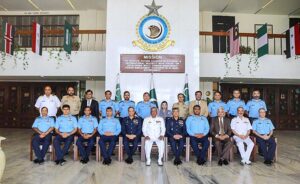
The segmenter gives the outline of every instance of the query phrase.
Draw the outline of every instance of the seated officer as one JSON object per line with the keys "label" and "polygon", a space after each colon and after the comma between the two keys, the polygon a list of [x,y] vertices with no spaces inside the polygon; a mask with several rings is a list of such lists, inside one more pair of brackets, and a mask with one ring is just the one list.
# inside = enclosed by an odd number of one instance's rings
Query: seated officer
{"label": "seated officer", "polygon": [[[91,151],[93,147],[95,142],[95,138],[94,136],[97,131],[98,123],[97,118],[92,116],[91,113],[91,109],[88,105],[86,108],[85,106],[84,113],[85,115],[80,118],[78,122],[78,131],[80,135],[76,143],[76,144],[78,147],[81,157],[81,163],[86,164],[89,160],[89,156]],[[87,142],[87,147],[85,148],[83,144],[85,142]]]}
{"label": "seated officer", "polygon": [[[100,145],[101,153],[104,159],[103,162],[104,165],[108,165],[111,164],[111,158],[110,158],[112,154],[114,149],[115,149],[116,143],[118,139],[118,135],[120,134],[121,130],[121,126],[119,120],[113,117],[113,111],[112,107],[107,107],[106,112],[106,118],[100,120],[100,122],[98,126],[98,131],[100,135],[100,139],[98,144]],[[108,149],[106,149],[106,143],[109,143],[109,145]]]}
{"label": "seated officer", "polygon": [[[131,164],[133,161],[132,157],[136,150],[141,136],[142,130],[142,121],[140,117],[136,116],[135,117],[135,112],[134,107],[130,107],[129,106],[128,111],[129,116],[124,118],[123,117],[122,126],[123,143],[124,145],[125,151],[128,157],[125,161],[126,163]],[[131,148],[128,143],[132,143],[133,145]]]}
{"label": "seated officer", "polygon": [[[46,107],[42,107],[41,110],[41,116],[36,118],[32,126],[32,127],[35,132],[34,136],[32,140],[32,144],[35,154],[37,158],[34,161],[34,163],[38,163],[41,164],[44,162],[45,153],[46,154],[50,144],[52,135],[51,131],[52,132],[54,128],[54,119],[48,116],[48,108]],[[40,149],[40,145],[42,144],[42,149]]]}
{"label": "seated officer", "polygon": [[[199,105],[196,105],[193,107],[194,115],[188,117],[186,121],[186,128],[187,132],[190,137],[191,146],[194,151],[197,158],[197,163],[200,165],[204,165],[206,162],[206,153],[209,145],[208,136],[207,136],[209,132],[209,126],[207,118],[204,116],[200,116],[200,113],[201,109]],[[198,144],[200,143],[202,144],[202,148],[200,151]]]}
{"label": "seated officer", "polygon": [[253,132],[256,136],[256,140],[259,145],[264,156],[264,163],[267,165],[272,165],[272,160],[273,160],[276,148],[276,144],[274,138],[272,138],[274,127],[271,120],[267,118],[266,117],[266,111],[264,108],[260,108],[262,109],[259,109],[259,119],[255,120],[254,121],[252,126],[253,130]]}
{"label": "seated officer", "polygon": [[177,108],[173,108],[172,111],[173,117],[171,118],[167,118],[166,123],[166,134],[168,138],[173,152],[175,157],[174,161],[174,165],[178,165],[182,164],[182,162],[180,158],[180,156],[183,150],[184,146],[184,138],[186,129],[184,121],[182,118],[179,118],[179,109]]}
{"label": "seated officer", "polygon": [[[68,105],[63,105],[62,107],[63,115],[59,116],[56,121],[55,128],[56,133],[57,135],[54,140],[54,145],[56,157],[55,161],[58,166],[58,164],[63,165],[66,161],[65,159],[64,161],[64,156],[68,151],[74,138],[74,135],[77,131],[77,120],[74,116],[70,115],[70,106]],[[64,142],[64,146],[62,150],[61,148],[61,143]]]}

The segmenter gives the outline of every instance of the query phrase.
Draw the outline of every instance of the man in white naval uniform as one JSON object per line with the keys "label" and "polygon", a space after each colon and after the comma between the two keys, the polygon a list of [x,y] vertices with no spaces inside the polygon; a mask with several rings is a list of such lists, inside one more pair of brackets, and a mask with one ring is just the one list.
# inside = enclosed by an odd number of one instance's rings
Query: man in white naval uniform
{"label": "man in white naval uniform", "polygon": [[166,129],[165,126],[164,119],[161,117],[157,116],[157,108],[152,106],[151,111],[151,116],[148,117],[144,119],[143,124],[142,130],[145,137],[145,143],[146,163],[147,166],[150,166],[151,162],[151,149],[154,142],[155,142],[158,147],[159,156],[158,157],[158,165],[161,166],[163,165],[162,160],[162,159],[164,152],[164,137]]}

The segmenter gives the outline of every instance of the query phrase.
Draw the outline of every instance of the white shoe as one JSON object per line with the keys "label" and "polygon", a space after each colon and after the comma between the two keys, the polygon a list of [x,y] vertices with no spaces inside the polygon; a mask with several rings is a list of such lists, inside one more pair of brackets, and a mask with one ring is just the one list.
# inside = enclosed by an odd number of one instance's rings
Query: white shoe
{"label": "white shoe", "polygon": [[242,165],[246,164],[247,163],[243,160],[241,160],[240,163]]}
{"label": "white shoe", "polygon": [[146,162],[146,166],[150,166],[151,164],[151,160],[147,160]]}
{"label": "white shoe", "polygon": [[251,160],[250,162],[249,160],[245,162],[245,164],[250,165],[251,165]]}
{"label": "white shoe", "polygon": [[163,163],[161,159],[158,160],[158,165],[161,166],[163,166]]}

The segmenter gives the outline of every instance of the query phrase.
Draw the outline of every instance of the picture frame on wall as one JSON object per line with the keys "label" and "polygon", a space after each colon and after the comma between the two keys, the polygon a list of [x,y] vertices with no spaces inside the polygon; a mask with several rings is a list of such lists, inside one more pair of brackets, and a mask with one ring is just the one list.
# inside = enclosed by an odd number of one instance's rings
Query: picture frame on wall
{"label": "picture frame on wall", "polygon": [[[268,34],[273,34],[273,25],[271,24],[267,24],[267,28]],[[254,33],[257,33],[257,30],[262,26],[266,24],[255,24],[254,27]]]}

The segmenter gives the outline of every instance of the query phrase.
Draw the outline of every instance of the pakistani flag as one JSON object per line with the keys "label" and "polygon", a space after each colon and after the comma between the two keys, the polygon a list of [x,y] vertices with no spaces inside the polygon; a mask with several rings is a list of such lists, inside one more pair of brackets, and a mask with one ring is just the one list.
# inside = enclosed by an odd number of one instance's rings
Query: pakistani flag
{"label": "pakistani flag", "polygon": [[66,21],[65,20],[64,31],[64,50],[69,54],[71,54],[72,48],[72,25],[70,24]]}
{"label": "pakistani flag", "polygon": [[120,85],[120,78],[118,73],[117,78],[116,86],[115,101],[118,102],[122,100]]}
{"label": "pakistani flag", "polygon": [[184,96],[184,100],[186,104],[188,104],[190,100],[189,98],[189,94],[188,79],[188,74],[186,74],[185,79],[184,91],[183,92]]}
{"label": "pakistani flag", "polygon": [[258,49],[257,54],[258,52],[258,58],[259,58],[267,54],[268,54],[268,39],[267,28],[267,24],[264,25],[260,28],[259,28],[257,32],[258,44]]}
{"label": "pakistani flag", "polygon": [[150,90],[150,101],[154,103],[158,109],[158,107],[157,98],[155,89],[154,85],[153,74],[151,74]]}

